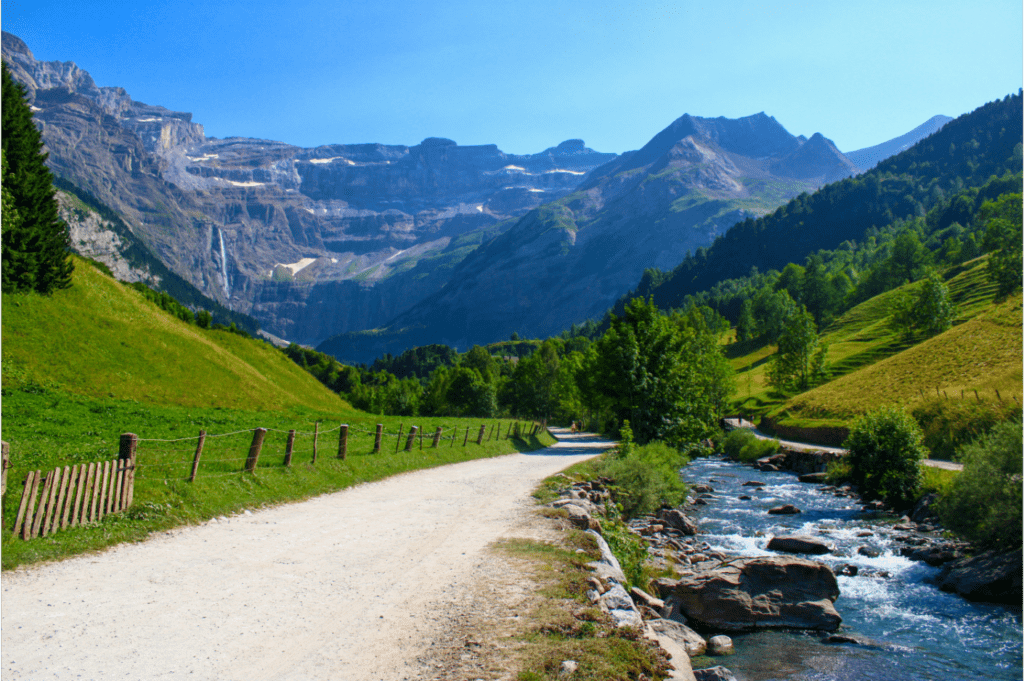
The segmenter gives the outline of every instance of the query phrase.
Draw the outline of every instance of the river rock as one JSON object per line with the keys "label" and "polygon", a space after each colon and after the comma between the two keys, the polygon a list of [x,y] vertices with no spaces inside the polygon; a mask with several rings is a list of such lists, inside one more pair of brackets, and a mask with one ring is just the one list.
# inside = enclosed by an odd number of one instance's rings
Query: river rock
{"label": "river rock", "polygon": [[629,593],[634,603],[645,606],[654,610],[661,611],[665,606],[664,601],[649,594],[636,586],[630,588]]}
{"label": "river rock", "polygon": [[621,567],[617,559],[611,551],[607,543],[601,535],[592,530],[587,530],[587,534],[591,535],[595,540],[601,553],[601,559],[588,564],[595,572],[596,576],[604,582],[612,581],[621,584],[626,584],[626,579]]}
{"label": "river rock", "polygon": [[599,606],[610,615],[616,627],[642,627],[643,621],[640,613],[635,606],[626,590],[620,584],[613,584],[609,590],[600,597]]}
{"label": "river rock", "polygon": [[806,473],[799,475],[798,480],[804,483],[822,483],[826,482],[828,476],[828,472],[813,472],[811,473]]}
{"label": "river rock", "polygon": [[699,634],[682,623],[668,619],[653,619],[648,621],[648,625],[655,631],[674,640],[684,648],[690,658],[704,654],[707,648],[707,641]]}
{"label": "river rock", "polygon": [[737,498],[740,500],[752,500],[752,496],[751,498],[749,495],[742,495]]}
{"label": "river rock", "polygon": [[826,565],[806,559],[787,556],[771,556],[744,559],[686,575],[677,581],[661,579],[656,582],[662,597],[666,598],[671,594],[678,597],[681,611],[688,619],[707,627],[727,631],[743,631],[772,628],[791,628],[833,631],[841,624],[841,618],[832,605],[839,595],[839,588],[834,574]]}
{"label": "river rock", "polygon": [[942,591],[955,592],[970,600],[997,603],[1020,609],[1022,602],[1022,549],[1005,553],[990,551],[971,558],[964,558],[948,564],[936,578],[936,582]]}
{"label": "river rock", "polygon": [[819,555],[829,553],[833,550],[825,543],[808,536],[786,535],[788,536],[776,536],[771,539],[767,546],[768,550],[779,551],[789,553],[802,553]]}
{"label": "river rock", "polygon": [[858,566],[850,564],[844,564],[840,566],[835,574],[843,576],[857,576],[859,570]]}
{"label": "river rock", "polygon": [[747,487],[756,487],[760,488],[765,486],[765,483],[758,481],[746,481],[740,486]]}
{"label": "river rock", "polygon": [[694,670],[694,677],[696,681],[737,681],[735,676],[723,665],[704,669]]}
{"label": "river rock", "polygon": [[881,551],[872,547],[862,546],[857,549],[857,554],[870,558],[875,558],[881,556]]}
{"label": "river rock", "polygon": [[735,652],[732,639],[724,635],[717,635],[710,638],[707,643],[708,647],[707,651],[709,655],[718,656],[729,655]]}
{"label": "river rock", "polygon": [[777,515],[799,514],[802,511],[792,504],[788,504],[781,506],[772,508],[768,510],[768,514]]}
{"label": "river rock", "polygon": [[698,484],[693,486],[692,486],[691,490],[695,493],[700,494],[712,494],[716,491],[710,486],[705,484]]}
{"label": "river rock", "polygon": [[676,509],[664,509],[659,512],[659,518],[668,526],[679,531],[688,536],[694,536],[697,532],[697,527],[691,520],[680,511]]}

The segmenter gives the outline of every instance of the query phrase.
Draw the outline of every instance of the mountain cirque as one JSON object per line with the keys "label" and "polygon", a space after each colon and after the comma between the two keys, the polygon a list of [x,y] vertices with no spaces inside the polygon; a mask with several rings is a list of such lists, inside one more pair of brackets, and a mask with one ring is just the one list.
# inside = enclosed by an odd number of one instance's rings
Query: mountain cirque
{"label": "mountain cirque", "polygon": [[386,332],[335,344],[343,359],[360,360],[420,343],[445,342],[460,346],[504,338],[513,330],[532,335],[558,333],[569,324],[600,315],[650,267],[671,268],[689,251],[704,246],[739,219],[764,214],[796,195],[859,170],[823,136],[795,137],[764,113],[740,119],[681,117],[639,150],[620,155],[596,152],[573,139],[534,155],[507,155],[493,145],[461,146],[448,139],[428,138],[418,145],[340,144],[306,149],[279,142],[245,138],[209,139],[191,115],[133,101],[123,88],[97,86],[89,74],[70,62],[38,62],[21,39],[3,32],[2,51],[13,77],[25,85],[55,172],[112,207],[161,260],[211,298],[257,318],[266,332],[310,345],[344,332],[405,325],[413,334]]}
{"label": "mountain cirque", "polygon": [[117,210],[162,260],[209,296],[257,317],[268,331],[293,340],[311,343],[335,333],[381,324],[440,285],[430,276],[421,287],[380,283],[432,256],[442,266],[491,234],[496,225],[571,191],[588,171],[617,156],[589,150],[581,140],[570,140],[534,155],[507,155],[494,146],[459,146],[451,140],[431,138],[414,147],[381,144],[333,145],[307,149],[272,141],[243,138],[209,139],[190,115],[133,101],[122,88],[98,87],[89,74],[70,62],[38,62],[22,40],[3,32],[3,57],[16,80],[24,83],[50,155],[50,168]]}

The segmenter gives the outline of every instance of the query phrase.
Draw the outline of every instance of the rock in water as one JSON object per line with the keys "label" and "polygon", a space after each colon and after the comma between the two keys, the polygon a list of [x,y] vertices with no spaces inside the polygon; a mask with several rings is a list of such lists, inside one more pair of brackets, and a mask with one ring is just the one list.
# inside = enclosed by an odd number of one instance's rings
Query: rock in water
{"label": "rock in water", "polygon": [[694,670],[694,676],[697,681],[737,681],[735,676],[726,667],[720,666],[698,670]]}
{"label": "rock in water", "polygon": [[780,515],[797,514],[801,513],[800,509],[790,503],[782,506],[769,509],[767,514]]}
{"label": "rock in water", "polygon": [[833,605],[840,593],[834,573],[826,565],[806,559],[787,556],[772,556],[745,559],[685,576],[676,582],[662,579],[657,582],[663,598],[673,595],[679,599],[681,612],[689,619],[709,628],[727,631],[744,631],[774,628],[812,629],[830,631],[836,631],[842,620]]}
{"label": "rock in water", "polygon": [[708,641],[708,655],[720,656],[733,654],[735,651],[731,637],[723,635],[712,636]]}
{"label": "rock in water", "polygon": [[779,551],[789,553],[824,554],[831,552],[831,548],[826,544],[811,537],[790,535],[792,536],[777,536],[772,538],[767,545],[768,550]]}
{"label": "rock in water", "polygon": [[660,519],[668,526],[681,532],[687,536],[694,536],[697,532],[697,527],[690,519],[677,509],[662,510],[659,514]]}
{"label": "rock in water", "polygon": [[937,577],[936,581],[940,589],[957,593],[970,600],[998,603],[1020,610],[1022,602],[1022,549],[1007,553],[987,552],[971,558],[961,559],[948,564]]}

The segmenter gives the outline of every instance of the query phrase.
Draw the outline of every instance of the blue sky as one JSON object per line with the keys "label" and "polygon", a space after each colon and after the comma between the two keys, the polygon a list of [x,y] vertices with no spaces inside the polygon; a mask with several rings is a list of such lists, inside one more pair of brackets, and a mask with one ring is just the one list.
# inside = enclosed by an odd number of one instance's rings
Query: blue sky
{"label": "blue sky", "polygon": [[460,144],[495,144],[508,153],[534,153],[568,138],[583,138],[593,149],[618,152],[638,148],[680,115],[739,117],[765,111],[794,134],[822,133],[847,152],[901,135],[936,114],[958,116],[1022,86],[1022,8],[1020,0],[837,2],[573,2],[561,0],[471,1],[299,1],[3,0],[2,28],[23,38],[38,59],[77,62],[102,86],[123,86],[134,99],[192,113],[209,135],[261,137],[301,145],[374,142],[412,145],[431,135],[452,138]]}

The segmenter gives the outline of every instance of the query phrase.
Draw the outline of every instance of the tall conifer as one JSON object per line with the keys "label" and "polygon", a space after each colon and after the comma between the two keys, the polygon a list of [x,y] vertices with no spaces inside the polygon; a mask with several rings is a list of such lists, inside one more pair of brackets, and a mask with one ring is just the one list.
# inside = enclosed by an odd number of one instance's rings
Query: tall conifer
{"label": "tall conifer", "polygon": [[4,225],[2,243],[2,291],[9,292],[33,290],[45,294],[70,286],[73,264],[69,258],[70,237],[68,227],[59,217],[51,173],[45,165],[46,155],[39,130],[34,125],[24,86],[13,80],[4,62],[2,69],[2,151],[6,168],[3,177],[4,186],[17,217],[13,224]]}

